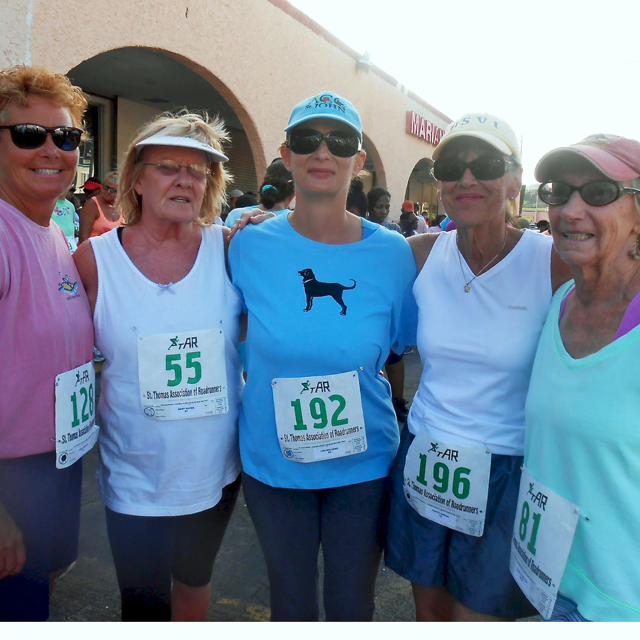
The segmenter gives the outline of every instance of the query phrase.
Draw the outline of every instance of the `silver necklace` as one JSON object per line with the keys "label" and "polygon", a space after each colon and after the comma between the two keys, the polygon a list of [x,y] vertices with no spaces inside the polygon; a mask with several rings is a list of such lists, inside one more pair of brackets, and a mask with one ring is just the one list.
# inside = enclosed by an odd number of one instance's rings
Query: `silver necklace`
{"label": "silver necklace", "polygon": [[[499,256],[502,252],[506,245],[506,241],[509,229],[505,228],[505,234],[503,242],[501,247],[499,251],[478,273],[473,275],[473,276],[470,280],[465,282],[464,291],[466,293],[470,292],[471,288],[470,286],[472,282],[489,268]],[[458,243],[458,238],[456,235],[456,245],[460,267],[464,279],[466,278],[462,264],[462,258]],[[469,267],[470,271],[472,269]]]}

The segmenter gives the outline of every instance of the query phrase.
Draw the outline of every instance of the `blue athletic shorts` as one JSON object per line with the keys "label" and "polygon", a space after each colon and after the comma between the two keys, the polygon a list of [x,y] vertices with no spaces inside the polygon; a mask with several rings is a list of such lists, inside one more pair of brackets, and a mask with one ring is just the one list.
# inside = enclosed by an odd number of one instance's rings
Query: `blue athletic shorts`
{"label": "blue athletic shorts", "polygon": [[559,593],[550,618],[547,620],[542,617],[542,622],[590,622],[580,614],[577,603],[571,599]]}
{"label": "blue athletic shorts", "polygon": [[399,450],[389,477],[390,505],[386,524],[387,528],[385,559],[387,566],[406,579],[428,587],[444,586],[458,601],[475,611],[488,615],[512,618],[528,617],[537,613],[514,581],[509,571],[510,549],[523,458],[519,456],[492,455],[490,483],[484,533],[482,537],[475,537],[455,531],[422,517],[407,503],[403,489],[405,457],[414,437],[406,427],[402,432]]}
{"label": "blue athletic shorts", "polygon": [[49,574],[66,568],[77,559],[78,548],[82,470],[82,460],[65,469],[56,469],[56,456],[54,451],[42,454],[12,459],[0,459],[0,501],[10,514],[23,534],[27,557],[26,563],[21,573],[0,580],[0,621],[46,621],[49,615]]}

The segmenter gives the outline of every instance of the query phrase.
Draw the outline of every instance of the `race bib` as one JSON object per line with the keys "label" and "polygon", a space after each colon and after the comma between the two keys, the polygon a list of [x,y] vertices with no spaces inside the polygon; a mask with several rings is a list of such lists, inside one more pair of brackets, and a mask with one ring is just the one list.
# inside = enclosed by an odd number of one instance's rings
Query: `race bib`
{"label": "race bib", "polygon": [[93,362],[89,362],[74,369],[56,376],[55,383],[55,421],[56,443],[56,468],[61,469],[72,465],[93,447],[98,437],[99,429],[95,421],[95,373]]}
{"label": "race bib", "polygon": [[474,536],[479,537],[483,535],[489,483],[491,460],[491,453],[484,447],[465,447],[446,443],[429,437],[425,430],[421,429],[409,448],[406,459],[404,473],[404,493],[409,504],[422,516],[449,528]]}
{"label": "race bib", "polygon": [[549,618],[553,610],[559,587],[569,555],[580,514],[578,507],[534,479],[523,466],[511,548],[510,570],[515,580],[529,600],[545,618]]}
{"label": "race bib", "polygon": [[228,411],[228,399],[224,333],[218,329],[165,334],[138,336],[138,356],[139,388],[143,413],[148,417],[163,420],[173,420],[222,414]]}
{"label": "race bib", "polygon": [[299,378],[276,378],[272,382],[277,432],[281,450],[285,458],[298,462],[307,463],[353,455],[366,451],[367,444],[358,374],[353,371],[340,374]]}

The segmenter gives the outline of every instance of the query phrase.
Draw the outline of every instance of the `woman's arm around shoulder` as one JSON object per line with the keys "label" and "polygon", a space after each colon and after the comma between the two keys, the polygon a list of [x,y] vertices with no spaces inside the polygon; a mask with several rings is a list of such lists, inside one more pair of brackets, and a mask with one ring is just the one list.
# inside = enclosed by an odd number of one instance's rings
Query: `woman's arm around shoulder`
{"label": "woman's arm around shoulder", "polygon": [[85,203],[79,213],[80,222],[79,226],[78,241],[79,245],[89,238],[95,221],[99,218],[99,212],[95,203],[92,198]]}
{"label": "woman's arm around shoulder", "polygon": [[98,284],[98,271],[93,248],[90,242],[86,242],[79,246],[73,256],[73,258],[88,297],[91,307],[92,315],[94,311],[97,296]]}
{"label": "woman's arm around shoulder", "polygon": [[408,243],[412,249],[418,272],[420,272],[424,265],[439,235],[434,233],[435,234],[422,234],[413,236],[407,239]]}

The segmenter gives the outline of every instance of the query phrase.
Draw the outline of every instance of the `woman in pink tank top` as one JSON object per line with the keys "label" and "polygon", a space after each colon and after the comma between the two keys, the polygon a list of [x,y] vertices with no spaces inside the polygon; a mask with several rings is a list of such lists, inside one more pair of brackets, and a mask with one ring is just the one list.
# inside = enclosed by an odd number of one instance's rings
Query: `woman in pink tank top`
{"label": "woman in pink tank top", "polygon": [[122,220],[119,212],[115,207],[119,178],[119,173],[111,172],[104,177],[102,190],[97,195],[86,202],[80,213],[79,245],[88,238],[98,236],[122,225]]}

